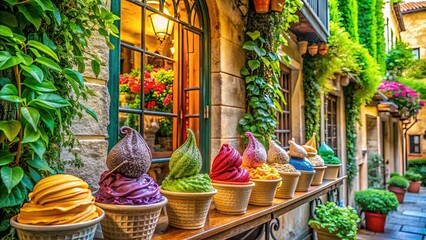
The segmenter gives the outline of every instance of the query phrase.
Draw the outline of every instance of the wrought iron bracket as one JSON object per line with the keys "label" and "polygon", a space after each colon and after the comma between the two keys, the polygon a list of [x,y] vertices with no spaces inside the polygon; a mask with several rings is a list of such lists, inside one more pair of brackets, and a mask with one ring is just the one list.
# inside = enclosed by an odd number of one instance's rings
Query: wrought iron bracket
{"label": "wrought iron bracket", "polygon": [[327,193],[327,200],[330,202],[332,202],[337,203],[335,204],[339,206],[340,204],[340,192],[339,188],[334,188],[336,189],[333,189]]}
{"label": "wrought iron bracket", "polygon": [[315,211],[316,207],[323,204],[322,201],[321,197],[318,197],[316,198],[310,202],[310,219],[314,218],[316,214]]}

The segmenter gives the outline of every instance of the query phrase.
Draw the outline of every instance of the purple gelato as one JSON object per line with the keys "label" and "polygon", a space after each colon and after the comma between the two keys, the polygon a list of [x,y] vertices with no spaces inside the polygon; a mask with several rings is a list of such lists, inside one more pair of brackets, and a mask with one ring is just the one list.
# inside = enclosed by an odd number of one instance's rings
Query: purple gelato
{"label": "purple gelato", "polygon": [[[112,174],[109,176],[104,181],[100,183],[100,188],[94,195],[97,202],[109,204],[130,205],[146,205],[161,202],[164,198],[160,193],[158,184],[147,174],[143,174],[138,178],[128,178],[118,173],[116,174]],[[101,176],[102,180],[108,172],[107,170]]]}

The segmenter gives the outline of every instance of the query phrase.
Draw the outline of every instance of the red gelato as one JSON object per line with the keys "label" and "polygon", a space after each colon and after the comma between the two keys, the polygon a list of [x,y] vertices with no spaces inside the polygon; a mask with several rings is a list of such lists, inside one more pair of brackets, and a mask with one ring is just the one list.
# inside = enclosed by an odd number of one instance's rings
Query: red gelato
{"label": "red gelato", "polygon": [[234,183],[248,183],[250,179],[250,175],[247,169],[241,167],[242,162],[242,158],[238,151],[231,146],[227,144],[223,144],[218,154],[215,158],[213,162],[212,171],[210,174],[210,178],[214,181],[218,181]]}

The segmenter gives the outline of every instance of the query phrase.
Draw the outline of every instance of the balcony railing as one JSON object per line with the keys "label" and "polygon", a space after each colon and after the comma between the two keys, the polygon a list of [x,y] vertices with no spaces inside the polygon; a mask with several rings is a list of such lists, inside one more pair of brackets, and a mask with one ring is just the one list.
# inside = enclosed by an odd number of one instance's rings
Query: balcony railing
{"label": "balcony railing", "polygon": [[318,17],[320,21],[327,31],[329,31],[329,17],[328,4],[328,0],[303,0],[304,4],[309,7],[310,7],[313,13]]}
{"label": "balcony railing", "polygon": [[298,11],[299,21],[298,23],[291,23],[291,30],[298,36],[299,40],[306,40],[312,42],[326,42],[329,35],[329,15],[328,0],[302,0],[304,6]]}

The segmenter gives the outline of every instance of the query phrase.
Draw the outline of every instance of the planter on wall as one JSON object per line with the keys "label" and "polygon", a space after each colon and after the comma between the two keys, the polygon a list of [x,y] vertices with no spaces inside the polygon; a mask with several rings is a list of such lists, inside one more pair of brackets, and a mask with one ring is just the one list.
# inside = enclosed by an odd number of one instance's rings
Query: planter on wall
{"label": "planter on wall", "polygon": [[344,87],[349,85],[350,81],[349,77],[346,75],[342,75],[340,79],[340,83],[342,87],[343,85]]}
{"label": "planter on wall", "polygon": [[326,55],[328,52],[328,47],[326,43],[323,42],[319,44],[319,48],[318,48],[320,56],[321,55]]}
{"label": "planter on wall", "polygon": [[298,48],[299,52],[303,55],[306,54],[308,46],[308,41],[299,41],[298,44]]}
{"label": "planter on wall", "polygon": [[277,12],[282,12],[285,2],[285,0],[271,0],[271,10]]}
{"label": "planter on wall", "polygon": [[403,201],[406,191],[406,189],[397,187],[389,186],[388,185],[388,190],[394,193],[398,199],[399,204],[400,203],[403,203]]}
{"label": "planter on wall", "polygon": [[413,193],[419,193],[421,185],[421,181],[417,181],[417,182],[410,181],[410,186],[409,184],[408,192]]}
{"label": "planter on wall", "polygon": [[267,13],[269,11],[270,1],[272,0],[252,0],[254,1],[255,9],[257,13]]}
{"label": "planter on wall", "polygon": [[309,54],[312,56],[315,56],[318,52],[318,45],[314,44],[308,47]]}

